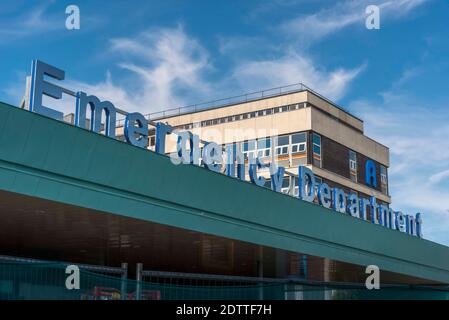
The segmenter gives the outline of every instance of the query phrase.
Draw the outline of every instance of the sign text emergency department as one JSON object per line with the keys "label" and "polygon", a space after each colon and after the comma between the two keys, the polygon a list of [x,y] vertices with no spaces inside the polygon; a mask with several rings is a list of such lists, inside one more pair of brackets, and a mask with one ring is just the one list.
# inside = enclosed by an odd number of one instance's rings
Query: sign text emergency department
{"label": "sign text emergency department", "polygon": [[[313,172],[305,166],[298,166],[298,178],[299,198],[305,201],[312,202],[316,199],[321,206],[332,209],[343,214],[347,214],[359,219],[368,220],[376,224],[422,238],[422,221],[421,214],[412,215],[404,214],[399,211],[394,211],[386,204],[379,204],[374,196],[367,198],[360,197],[354,193],[346,194],[341,188],[330,188],[328,184],[324,183],[317,184]],[[222,172],[224,168],[227,175],[238,179],[245,180],[245,159],[239,143],[224,148],[216,143],[212,142],[205,142],[201,149],[199,136],[189,131],[175,131],[171,126],[158,122],[156,126],[156,153],[166,154],[165,145],[166,136],[172,134],[177,135],[177,152],[172,155],[178,163],[200,165],[212,171]],[[99,133],[103,131],[106,136],[115,138],[117,112],[125,115],[124,134],[127,142],[135,146],[143,148],[148,148],[148,121],[140,112],[128,113],[118,109],[110,101],[101,101],[95,96],[80,91],[72,94],[76,97],[75,125],[86,128],[86,114],[89,110],[91,115],[89,130]],[[32,64],[31,85],[29,107],[31,111],[59,120],[63,121],[63,113],[42,105],[42,99],[44,95],[56,99],[62,99],[62,94],[70,91],[45,80],[44,76],[59,80],[64,80],[65,75],[64,71],[35,59]],[[266,179],[257,173],[263,168],[269,168],[271,180],[271,189],[277,192],[281,191],[285,168],[277,166],[274,161],[270,164],[264,163],[257,154],[249,156],[249,173],[250,181],[259,186],[265,186]],[[366,172],[365,183],[370,186],[376,186],[376,168],[372,159],[365,162]],[[101,115],[105,113],[105,122],[102,128]]]}

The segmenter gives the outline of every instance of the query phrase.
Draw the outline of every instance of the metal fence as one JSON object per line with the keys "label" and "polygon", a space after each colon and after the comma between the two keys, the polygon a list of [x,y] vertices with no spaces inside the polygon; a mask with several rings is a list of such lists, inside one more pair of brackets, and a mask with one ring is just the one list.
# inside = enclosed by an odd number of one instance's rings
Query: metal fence
{"label": "metal fence", "polygon": [[[217,275],[170,272],[143,270],[142,264],[137,264],[137,278],[138,282],[147,285],[157,286],[160,291],[160,295],[162,299],[201,300],[215,299],[224,300],[230,299],[235,300],[260,300],[264,299],[275,300],[284,300],[285,283],[281,280],[277,279],[268,279],[253,277],[248,277]],[[142,286],[142,295],[146,289]]]}
{"label": "metal fence", "polygon": [[290,278],[282,279],[200,274],[144,270],[142,264],[138,264],[136,278],[143,286],[136,291],[145,295],[145,286],[150,290],[158,290],[160,298],[166,300],[174,299],[189,300],[271,300],[337,300],[360,299],[440,299],[449,300],[449,285],[440,286],[384,284],[381,290],[367,290],[364,284],[312,281],[306,279]]}
{"label": "metal fence", "polygon": [[[6,256],[0,256],[0,300],[56,300],[64,300],[68,299],[95,300],[107,298],[114,299],[123,299],[128,291],[128,270],[126,262],[117,268],[111,267],[48,261]],[[66,280],[69,275],[66,271],[69,265],[75,265],[79,268],[80,278],[80,289],[75,289],[69,290],[66,285]]]}
{"label": "metal fence", "polygon": [[449,299],[449,286],[419,286],[397,285],[382,286],[382,290],[367,290],[360,284],[334,283],[327,283],[296,279],[279,279],[167,272],[144,270],[142,264],[138,264],[136,270],[136,279],[128,279],[128,269],[126,264],[116,268],[99,266],[77,264],[80,274],[79,289],[69,290],[66,285],[67,277],[66,268],[72,263],[45,261],[12,257],[0,256],[0,300],[173,300],[256,300],[260,299],[271,300],[344,299]]}

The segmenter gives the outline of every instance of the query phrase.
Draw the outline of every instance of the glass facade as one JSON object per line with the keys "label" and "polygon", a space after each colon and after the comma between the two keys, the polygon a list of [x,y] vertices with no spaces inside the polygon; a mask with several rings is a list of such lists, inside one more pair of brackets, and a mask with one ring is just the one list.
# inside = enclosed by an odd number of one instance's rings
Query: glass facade
{"label": "glass facade", "polygon": [[291,150],[292,154],[296,154],[306,152],[307,139],[306,134],[306,133],[300,133],[296,134],[293,134],[291,137],[292,141],[291,142]]}
{"label": "glass facade", "polygon": [[[279,165],[287,168],[296,168],[301,165],[313,164],[316,167],[322,168],[335,173],[331,168],[323,167],[322,159],[323,155],[323,137],[315,132],[299,132],[275,137],[266,137],[255,140],[248,140],[241,143],[242,152],[246,161],[253,156],[257,156],[265,159],[264,163],[270,163],[273,151]],[[360,155],[356,152],[345,147],[348,157],[348,163],[346,169],[349,174],[339,174],[359,184],[360,164]],[[388,181],[387,168],[381,164],[379,167],[379,190],[384,194],[388,195]],[[149,136],[150,148],[154,145],[154,136]],[[311,157],[308,161],[308,145],[309,141],[311,145]],[[277,112],[283,112],[281,108],[286,108],[285,112],[290,110],[288,107],[279,107]],[[282,190],[288,193],[288,185]],[[271,183],[268,179],[267,185],[269,188]],[[260,115],[267,114],[265,109]],[[269,171],[261,168],[261,172]],[[288,183],[288,175],[284,183]],[[258,112],[253,112],[255,117]],[[246,174],[248,174],[248,168],[246,168]],[[295,194],[298,194],[296,189]]]}
{"label": "glass facade", "polygon": [[271,156],[271,139],[269,138],[258,139],[257,144],[258,156],[261,157],[267,157]]}
{"label": "glass facade", "polygon": [[284,156],[289,154],[289,135],[279,136],[278,139],[276,149],[276,155],[279,156]]}

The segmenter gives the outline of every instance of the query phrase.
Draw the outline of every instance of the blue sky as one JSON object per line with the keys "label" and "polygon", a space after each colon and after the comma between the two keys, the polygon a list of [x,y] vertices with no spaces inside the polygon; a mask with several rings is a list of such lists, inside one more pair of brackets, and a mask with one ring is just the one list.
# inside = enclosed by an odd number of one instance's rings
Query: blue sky
{"label": "blue sky", "polygon": [[[32,59],[37,58],[66,70],[65,86],[95,94],[125,109],[147,113],[261,89],[301,82],[335,101],[364,120],[367,135],[391,148],[390,187],[394,208],[409,212],[424,212],[424,237],[449,246],[449,83],[447,79],[449,72],[449,1],[442,0],[322,1],[318,0],[226,1],[199,0],[183,1],[110,1],[106,2],[90,1],[8,1],[0,0],[0,55],[1,59],[0,100],[17,105],[21,98]],[[65,27],[65,8],[70,4],[78,5],[81,12],[81,29],[68,31]],[[380,5],[381,30],[365,29],[365,7],[370,4]],[[73,111],[71,102],[59,106],[66,111]]]}

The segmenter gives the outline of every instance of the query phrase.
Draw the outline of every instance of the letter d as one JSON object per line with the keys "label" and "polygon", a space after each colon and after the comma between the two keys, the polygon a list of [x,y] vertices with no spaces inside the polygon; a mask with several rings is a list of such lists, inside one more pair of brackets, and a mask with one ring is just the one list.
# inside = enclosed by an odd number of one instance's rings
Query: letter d
{"label": "letter d", "polygon": [[313,202],[314,198],[315,182],[315,178],[313,173],[311,169],[308,168],[303,166],[299,166],[298,171],[298,176],[299,198],[305,201],[312,202]]}

